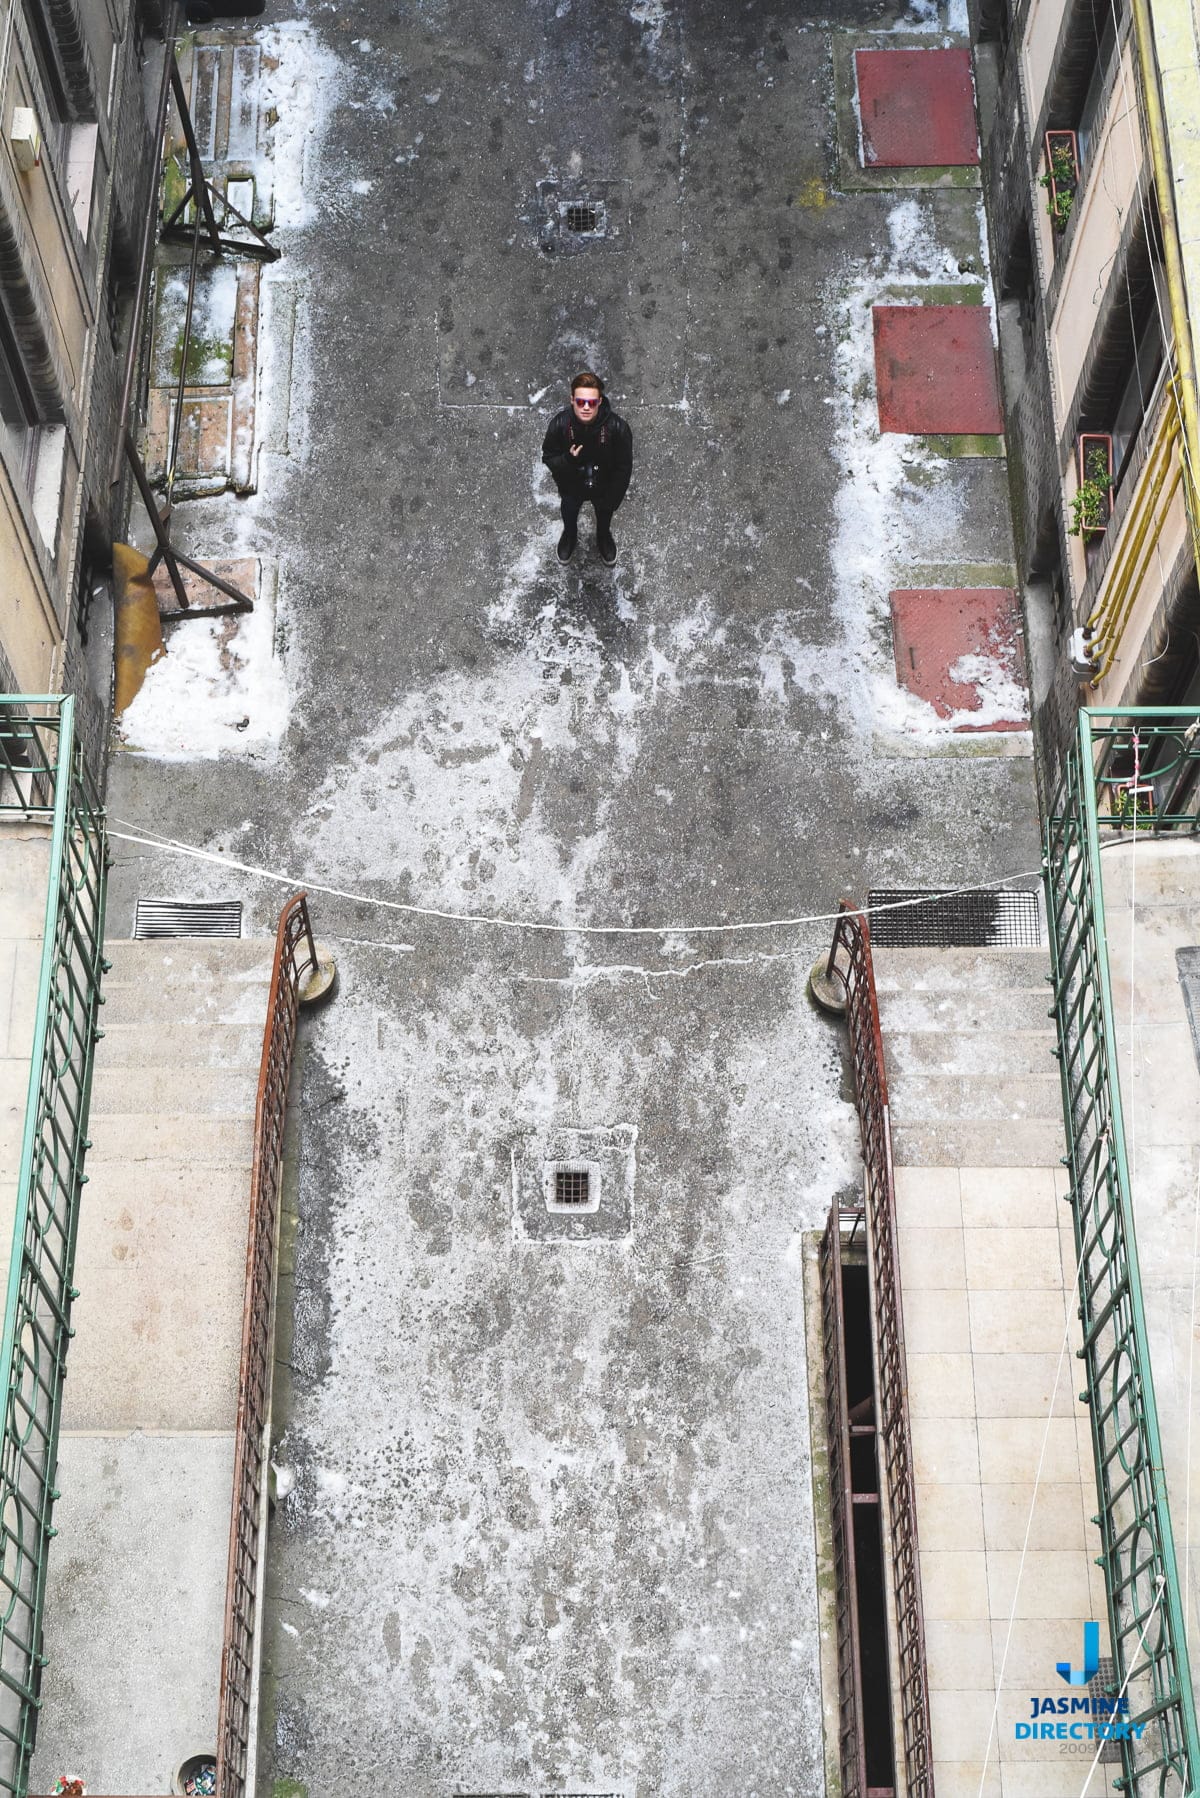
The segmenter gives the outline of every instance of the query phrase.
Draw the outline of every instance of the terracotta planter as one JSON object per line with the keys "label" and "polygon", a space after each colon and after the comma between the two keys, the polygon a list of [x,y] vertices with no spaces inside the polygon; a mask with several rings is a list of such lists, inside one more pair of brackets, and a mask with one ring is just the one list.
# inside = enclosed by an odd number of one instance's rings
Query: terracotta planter
{"label": "terracotta planter", "polygon": [[1077,474],[1080,487],[1086,482],[1092,482],[1102,489],[1099,517],[1090,522],[1080,519],[1080,531],[1085,538],[1094,539],[1104,535],[1112,510],[1113,455],[1112,438],[1109,433],[1080,433],[1077,442]]}
{"label": "terracotta planter", "polygon": [[1053,227],[1059,233],[1065,232],[1071,213],[1073,200],[1079,181],[1078,138],[1074,130],[1047,130],[1044,139],[1046,174],[1043,179],[1049,194],[1048,209]]}

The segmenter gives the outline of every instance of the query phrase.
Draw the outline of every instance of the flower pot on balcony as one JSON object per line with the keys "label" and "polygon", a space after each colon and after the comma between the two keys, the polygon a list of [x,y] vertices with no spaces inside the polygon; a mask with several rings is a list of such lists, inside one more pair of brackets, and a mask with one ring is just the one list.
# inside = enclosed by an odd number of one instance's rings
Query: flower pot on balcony
{"label": "flower pot on balcony", "polygon": [[1112,439],[1110,433],[1080,433],[1077,442],[1077,488],[1072,500],[1072,522],[1069,534],[1081,535],[1087,540],[1094,540],[1104,535],[1112,511],[1113,463]]}
{"label": "flower pot on balcony", "polygon": [[1074,130],[1047,130],[1044,139],[1045,171],[1040,182],[1048,191],[1047,209],[1055,231],[1061,233],[1065,231],[1070,218],[1079,181],[1078,138]]}

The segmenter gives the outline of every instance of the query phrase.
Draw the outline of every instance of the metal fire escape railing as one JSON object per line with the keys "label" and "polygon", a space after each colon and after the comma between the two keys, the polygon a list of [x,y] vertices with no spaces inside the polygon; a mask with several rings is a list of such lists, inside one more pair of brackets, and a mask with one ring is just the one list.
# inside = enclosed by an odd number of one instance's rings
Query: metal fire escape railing
{"label": "metal fire escape railing", "polygon": [[106,869],[106,826],[75,737],[73,698],[0,696],[0,819],[41,822],[50,828],[50,849],[42,952],[3,1327],[4,1417],[0,1453],[0,1792],[24,1796],[36,1735],[42,1668],[42,1620],[53,1509],[62,1391],[75,1290],[72,1285],[101,977]]}
{"label": "metal fire escape railing", "polygon": [[889,1520],[889,1539],[897,1623],[903,1749],[908,1798],[934,1798],[931,1734],[916,1517],[916,1499],[908,1409],[892,1151],[885,1066],[866,917],[843,901],[829,956],[828,973],[843,985],[861,1137],[875,1323],[879,1419]]}
{"label": "metal fire escape railing", "polygon": [[221,1798],[244,1798],[254,1728],[255,1666],[261,1549],[265,1527],[265,1479],[273,1349],[273,1317],[286,1110],[302,983],[317,971],[318,961],[305,895],[301,892],[288,901],[279,918],[256,1107],[225,1617],[218,1718],[217,1791]]}
{"label": "metal fire escape railing", "polygon": [[867,1784],[863,1701],[860,1685],[860,1657],[850,1429],[844,1346],[844,1323],[842,1285],[842,1226],[844,1218],[851,1223],[851,1236],[864,1219],[861,1211],[849,1211],[834,1203],[821,1246],[820,1262],[826,1426],[837,1617],[838,1739],[843,1798],[866,1798]]}
{"label": "metal fire escape railing", "polygon": [[1118,1072],[1100,857],[1101,829],[1196,831],[1200,741],[1196,710],[1084,710],[1045,825],[1045,869],[1058,1041],[1079,1282],[1079,1297],[1109,1625],[1116,1680],[1128,1693],[1130,1722],[1146,1727],[1121,1743],[1124,1791],[1147,1798],[1193,1798],[1200,1780],[1200,1749],[1140,1279]]}

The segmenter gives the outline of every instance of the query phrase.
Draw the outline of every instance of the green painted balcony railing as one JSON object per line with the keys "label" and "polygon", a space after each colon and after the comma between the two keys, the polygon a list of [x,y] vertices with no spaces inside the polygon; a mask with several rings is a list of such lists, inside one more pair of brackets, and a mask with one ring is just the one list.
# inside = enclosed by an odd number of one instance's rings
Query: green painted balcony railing
{"label": "green painted balcony railing", "polygon": [[1177,835],[1200,830],[1200,712],[1176,708],[1126,711],[1084,710],[1045,824],[1045,871],[1055,1010],[1070,1174],[1087,1397],[1092,1434],[1109,1626],[1117,1688],[1128,1695],[1130,1722],[1145,1725],[1140,1736],[1122,1743],[1122,1789],[1143,1798],[1193,1798],[1200,1788],[1200,1746],[1146,1326],[1118,1072],[1100,854],[1101,835],[1149,830]]}
{"label": "green painted balcony railing", "polygon": [[4,1413],[0,1452],[0,1792],[25,1798],[40,1706],[43,1610],[52,1520],[63,1379],[71,1329],[72,1283],[101,978],[106,865],[105,824],[74,733],[74,701],[69,697],[0,696],[0,855],[5,821],[45,826],[50,846],[42,951],[3,1329]]}

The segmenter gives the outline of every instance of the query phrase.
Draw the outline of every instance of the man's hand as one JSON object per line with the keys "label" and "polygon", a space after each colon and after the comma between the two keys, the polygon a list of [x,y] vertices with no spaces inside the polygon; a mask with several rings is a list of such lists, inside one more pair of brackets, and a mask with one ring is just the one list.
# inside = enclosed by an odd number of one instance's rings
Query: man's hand
{"label": "man's hand", "polygon": [[582,444],[572,444],[569,449],[569,454],[574,458],[579,456],[583,448]]}

